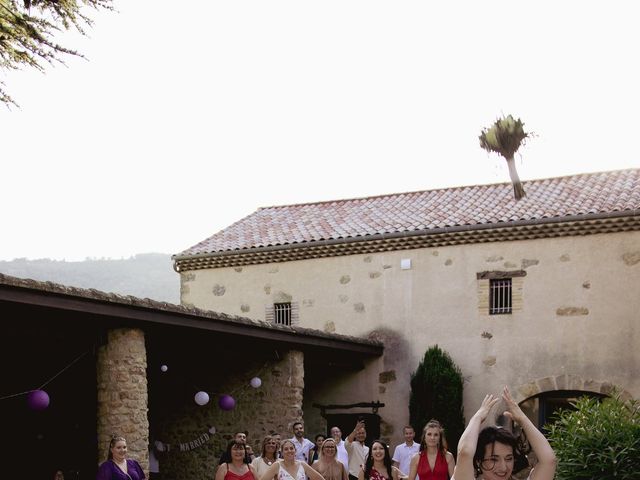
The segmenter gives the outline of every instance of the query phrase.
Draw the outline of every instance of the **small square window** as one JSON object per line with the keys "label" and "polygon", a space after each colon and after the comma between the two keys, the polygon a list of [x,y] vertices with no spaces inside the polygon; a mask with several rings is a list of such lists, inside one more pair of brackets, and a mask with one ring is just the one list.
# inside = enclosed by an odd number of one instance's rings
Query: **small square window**
{"label": "small square window", "polygon": [[280,325],[291,326],[292,322],[292,303],[274,303],[274,323]]}
{"label": "small square window", "polygon": [[490,279],[490,287],[489,292],[490,296],[489,307],[489,314],[493,315],[504,314],[512,314],[512,278],[501,278],[499,279]]}

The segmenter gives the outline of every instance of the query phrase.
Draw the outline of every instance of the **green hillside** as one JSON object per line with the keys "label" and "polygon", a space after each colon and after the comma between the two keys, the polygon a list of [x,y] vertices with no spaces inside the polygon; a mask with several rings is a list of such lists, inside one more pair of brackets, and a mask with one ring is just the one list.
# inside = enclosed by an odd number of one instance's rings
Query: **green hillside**
{"label": "green hillside", "polygon": [[179,276],[173,269],[170,254],[147,253],[136,255],[127,259],[91,259],[73,262],[44,259],[30,260],[22,258],[9,261],[0,261],[0,272],[12,276],[43,281],[50,281],[64,285],[85,288],[92,288],[102,291],[174,303],[179,303]]}

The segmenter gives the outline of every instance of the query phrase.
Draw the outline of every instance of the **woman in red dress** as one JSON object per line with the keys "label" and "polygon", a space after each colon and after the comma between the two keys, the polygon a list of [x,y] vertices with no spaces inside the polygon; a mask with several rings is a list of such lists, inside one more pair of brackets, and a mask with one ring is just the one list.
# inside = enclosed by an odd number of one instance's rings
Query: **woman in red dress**
{"label": "woman in red dress", "polygon": [[227,453],[231,459],[231,462],[219,465],[215,476],[215,480],[258,480],[259,478],[256,471],[252,465],[245,463],[246,451],[246,445],[236,440],[232,440],[227,447]]}
{"label": "woman in red dress", "polygon": [[453,455],[447,451],[447,444],[444,435],[444,430],[441,425],[437,420],[430,420],[423,429],[420,446],[420,452],[413,457],[411,461],[408,480],[415,480],[417,474],[421,480],[448,480],[453,474],[455,465],[455,461]]}

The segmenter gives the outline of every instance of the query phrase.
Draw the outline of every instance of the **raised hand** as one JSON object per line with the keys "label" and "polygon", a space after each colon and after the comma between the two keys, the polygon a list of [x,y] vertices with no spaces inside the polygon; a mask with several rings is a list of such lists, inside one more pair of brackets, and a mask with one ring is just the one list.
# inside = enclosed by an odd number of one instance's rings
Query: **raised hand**
{"label": "raised hand", "polygon": [[512,420],[522,424],[522,419],[525,415],[519,406],[512,397],[510,392],[507,386],[505,386],[502,393],[502,398],[505,403],[507,409],[503,414]]}
{"label": "raised hand", "polygon": [[481,405],[476,413],[482,423],[486,419],[488,415],[491,410],[500,399],[491,394],[487,394],[483,400]]}

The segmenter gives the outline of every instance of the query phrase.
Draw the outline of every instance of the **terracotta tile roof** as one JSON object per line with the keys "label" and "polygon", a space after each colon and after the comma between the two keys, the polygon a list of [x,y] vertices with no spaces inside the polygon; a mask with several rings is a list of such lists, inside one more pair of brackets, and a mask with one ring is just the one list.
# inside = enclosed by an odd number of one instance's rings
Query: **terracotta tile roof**
{"label": "terracotta tile roof", "polygon": [[610,214],[616,212],[638,212],[640,208],[640,168],[615,171],[583,174],[523,182],[527,196],[518,202],[514,201],[511,183],[469,186],[304,204],[278,206],[262,208],[178,255],[178,257],[221,252],[240,251],[253,248],[283,245],[312,244],[319,241],[357,238],[383,234],[426,233],[430,230],[461,226],[484,228],[488,226],[502,227],[511,222],[524,221],[558,221],[564,218]]}

